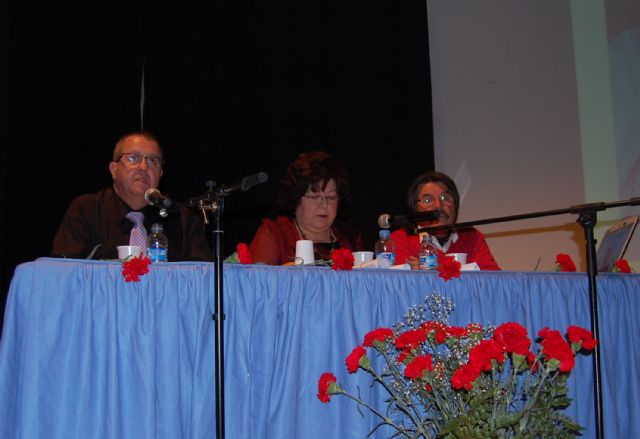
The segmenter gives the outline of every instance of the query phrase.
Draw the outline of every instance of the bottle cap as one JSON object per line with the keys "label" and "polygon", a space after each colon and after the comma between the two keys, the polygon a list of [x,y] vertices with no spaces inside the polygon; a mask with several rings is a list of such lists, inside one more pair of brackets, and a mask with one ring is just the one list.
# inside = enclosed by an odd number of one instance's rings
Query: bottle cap
{"label": "bottle cap", "polygon": [[153,233],[163,232],[163,228],[162,224],[158,223],[154,223],[151,227],[152,234]]}
{"label": "bottle cap", "polygon": [[389,239],[390,237],[390,230],[386,229],[381,229],[379,232],[379,238],[384,239]]}

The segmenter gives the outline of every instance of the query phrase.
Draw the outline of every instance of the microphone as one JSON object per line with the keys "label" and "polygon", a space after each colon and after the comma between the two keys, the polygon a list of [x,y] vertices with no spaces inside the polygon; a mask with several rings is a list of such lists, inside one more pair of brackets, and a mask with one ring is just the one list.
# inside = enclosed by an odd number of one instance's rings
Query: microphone
{"label": "microphone", "polygon": [[169,198],[161,193],[158,189],[154,188],[150,188],[144,193],[144,198],[147,204],[153,206],[157,207],[162,210],[163,209],[167,209],[173,206],[173,201]]}
{"label": "microphone", "polygon": [[264,172],[260,172],[260,173],[245,177],[239,182],[231,185],[224,186],[221,191],[222,196],[226,196],[238,191],[242,192],[246,191],[255,186],[264,183],[268,180],[268,174]]}
{"label": "microphone", "polygon": [[411,213],[407,215],[403,215],[381,214],[378,219],[378,226],[383,229],[388,229],[392,227],[401,227],[414,226],[417,222],[437,220],[441,213],[437,210],[431,210],[433,211],[417,212]]}

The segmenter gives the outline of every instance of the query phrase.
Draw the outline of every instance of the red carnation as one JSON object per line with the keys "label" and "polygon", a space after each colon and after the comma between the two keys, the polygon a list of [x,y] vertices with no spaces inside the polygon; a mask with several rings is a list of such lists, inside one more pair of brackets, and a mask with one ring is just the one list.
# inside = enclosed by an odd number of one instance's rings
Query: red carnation
{"label": "red carnation", "polygon": [[356,346],[346,359],[347,369],[349,373],[353,373],[357,372],[361,358],[366,355],[366,350],[361,346]]}
{"label": "red carnation", "polygon": [[455,277],[460,277],[460,272],[461,266],[460,262],[456,261],[454,257],[450,256],[439,257],[439,263],[437,267],[440,277],[447,281]]}
{"label": "red carnation", "polygon": [[454,326],[452,326],[448,328],[447,332],[449,336],[457,338],[464,338],[468,336],[469,332],[466,328],[462,327]]}
{"label": "red carnation", "polygon": [[123,263],[122,270],[122,274],[126,282],[139,282],[140,278],[138,277],[149,272],[150,259],[144,256],[139,256],[130,259]]}
{"label": "red carnation", "polygon": [[331,385],[336,383],[336,378],[333,374],[329,373],[325,373],[321,375],[318,384],[318,392],[317,396],[320,401],[324,403],[328,403],[332,394],[329,390],[330,390]]}
{"label": "red carnation", "polygon": [[572,325],[568,327],[567,332],[568,338],[571,343],[581,343],[581,348],[589,351],[594,349],[598,342],[597,340],[593,339],[593,335],[591,331],[577,326]]}
{"label": "red carnation", "polygon": [[396,339],[395,343],[398,350],[408,349],[412,349],[418,346],[426,341],[426,332],[422,329],[416,329],[407,331],[399,335]]}
{"label": "red carnation", "polygon": [[477,365],[469,363],[459,367],[454,373],[451,379],[452,385],[453,388],[458,390],[463,388],[470,391],[473,387],[473,382],[479,377],[481,372],[481,368]]}
{"label": "red carnation", "polygon": [[252,264],[253,260],[247,244],[243,243],[238,243],[237,246],[237,251],[238,259],[241,264]]}
{"label": "red carnation", "polygon": [[363,346],[370,347],[374,346],[374,342],[377,341],[383,343],[385,340],[393,338],[393,331],[388,328],[378,328],[366,334],[364,338]]}
{"label": "red carnation", "polygon": [[543,328],[538,335],[543,339],[539,342],[542,347],[542,352],[546,359],[557,359],[560,363],[559,368],[561,372],[568,372],[573,369],[575,362],[574,354],[570,346],[562,336],[559,331],[547,328]]}
{"label": "red carnation", "polygon": [[559,253],[556,257],[557,271],[568,272],[576,272],[576,267],[570,256],[567,254]]}
{"label": "red carnation", "polygon": [[627,273],[631,273],[631,269],[628,263],[625,259],[620,259],[615,262],[615,266],[614,271],[616,272]]}
{"label": "red carnation", "polygon": [[513,322],[501,324],[494,332],[493,338],[506,352],[519,354],[520,355],[526,355],[532,342],[528,337],[527,330],[520,324]]}
{"label": "red carnation", "polygon": [[411,349],[403,349],[405,350],[401,350],[397,358],[397,362],[400,363],[404,363],[405,360],[409,357],[411,353]]}
{"label": "red carnation", "polygon": [[347,249],[336,249],[331,252],[332,269],[337,270],[352,270],[354,263],[354,258],[351,251]]}
{"label": "red carnation", "polygon": [[440,322],[434,321],[427,321],[421,325],[421,328],[425,330],[427,334],[431,335],[432,332],[434,332],[435,339],[437,344],[441,344],[445,342],[447,337],[449,336],[449,327],[445,324]]}
{"label": "red carnation", "polygon": [[414,379],[423,378],[423,371],[431,371],[433,366],[432,363],[432,358],[430,354],[425,354],[415,358],[406,366],[404,374],[407,378]]}
{"label": "red carnation", "polygon": [[444,330],[442,331],[437,331],[435,335],[436,342],[439,344],[441,344],[445,342],[447,337],[449,336],[449,334],[448,330]]}
{"label": "red carnation", "polygon": [[476,365],[486,371],[490,371],[492,367],[492,363],[491,360],[496,360],[499,364],[503,364],[505,360],[505,354],[500,345],[493,340],[483,340],[469,352],[469,362]]}

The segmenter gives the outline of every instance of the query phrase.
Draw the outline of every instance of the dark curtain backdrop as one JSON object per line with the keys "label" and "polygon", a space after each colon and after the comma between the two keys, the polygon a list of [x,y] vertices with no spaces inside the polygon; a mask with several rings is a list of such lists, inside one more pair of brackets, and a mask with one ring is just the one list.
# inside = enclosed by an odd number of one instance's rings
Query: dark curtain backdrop
{"label": "dark curtain backdrop", "polygon": [[[1,82],[1,207],[2,291],[4,295],[16,264],[48,254],[54,233],[72,197],[111,185],[107,167],[115,141],[124,133],[142,127],[157,134],[166,151],[167,163],[161,189],[179,201],[205,192],[205,180],[229,184],[262,170],[270,175],[269,183],[228,199],[225,214],[226,254],[233,252],[236,242],[250,242],[261,218],[269,214],[279,178],[299,152],[324,148],[340,157],[350,171],[353,205],[349,221],[360,228],[369,247],[373,247],[377,232],[376,219],[381,212],[403,212],[405,191],[414,176],[433,167],[432,128],[426,7],[424,0],[346,0],[191,2],[112,0],[108,2],[10,0],[3,2]],[[144,120],[140,111],[142,73],[145,78]]]}

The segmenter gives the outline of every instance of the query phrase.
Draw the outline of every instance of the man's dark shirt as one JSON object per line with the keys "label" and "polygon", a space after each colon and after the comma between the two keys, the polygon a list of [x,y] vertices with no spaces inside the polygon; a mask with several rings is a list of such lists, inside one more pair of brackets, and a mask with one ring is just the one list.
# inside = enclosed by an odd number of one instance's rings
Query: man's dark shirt
{"label": "man's dark shirt", "polygon": [[[54,239],[51,255],[55,257],[85,258],[100,244],[91,259],[117,259],[117,246],[129,244],[130,232],[134,225],[126,216],[132,209],[121,200],[111,187],[92,194],[82,195],[73,200],[64,217]],[[147,205],[143,210],[145,228],[150,232],[152,223],[161,223],[169,242],[168,257],[169,261],[212,261],[211,252],[201,219],[187,208],[182,208],[165,218],[160,217],[158,208]]]}

